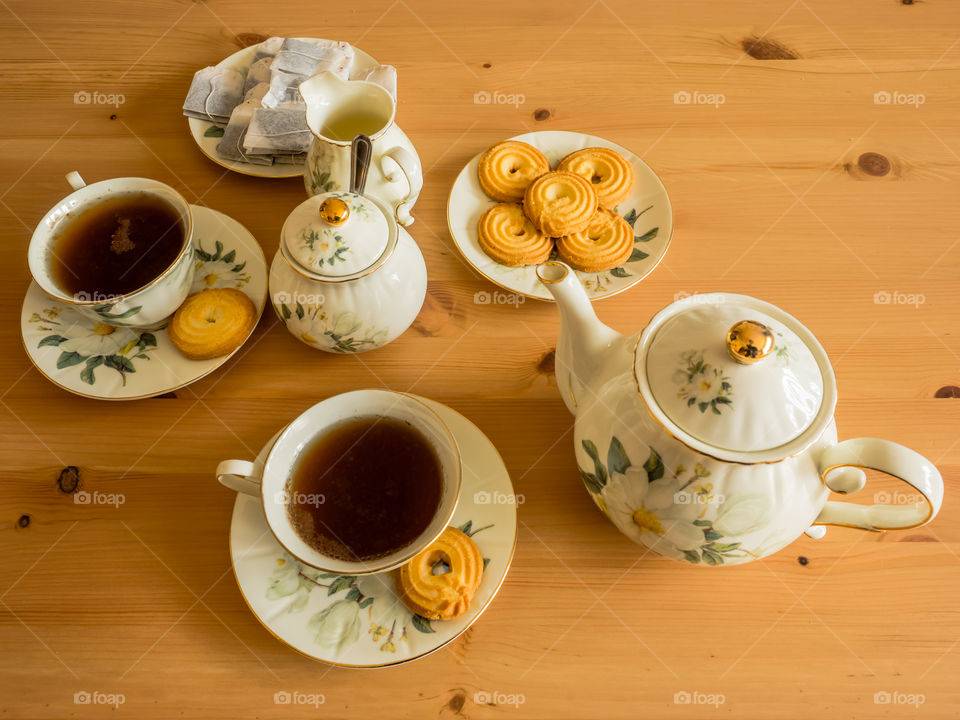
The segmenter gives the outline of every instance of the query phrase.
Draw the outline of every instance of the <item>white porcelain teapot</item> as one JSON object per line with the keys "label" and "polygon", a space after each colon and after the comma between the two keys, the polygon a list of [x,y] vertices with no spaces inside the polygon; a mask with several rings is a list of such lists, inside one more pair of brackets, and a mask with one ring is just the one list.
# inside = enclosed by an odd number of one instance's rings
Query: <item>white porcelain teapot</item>
{"label": "white porcelain teapot", "polygon": [[299,91],[306,104],[306,122],[314,136],[305,164],[304,181],[308,195],[315,195],[347,189],[351,171],[350,147],[354,136],[361,133],[368,135],[373,143],[370,172],[365,193],[390,207],[392,216],[404,227],[413,223],[411,211],[419,196],[423,184],[422,166],[413,144],[395,122],[396,103],[389,91],[377,84],[369,81],[343,80],[331,72],[321,72],[299,85]]}
{"label": "white porcelain teapot", "polygon": [[[659,311],[644,329],[627,338],[600,322],[575,274],[562,262],[546,262],[537,273],[556,300],[563,318],[556,353],[556,377],[565,404],[576,415],[575,452],[581,475],[596,504],[627,536],[665,556],[695,564],[718,566],[752,561],[782,549],[804,532],[820,538],[829,524],[875,531],[912,528],[926,523],[937,514],[943,499],[943,479],[933,464],[916,452],[885,439],[861,438],[838,442],[833,414],[837,398],[834,374],[824,349],[806,327],[776,306],[741,294],[711,293],[680,300]],[[908,503],[863,505],[828,500],[831,490],[848,494],[863,488],[866,478],[862,468],[877,469],[909,484]]]}
{"label": "white porcelain teapot", "polygon": [[402,334],[416,318],[425,298],[427,283],[427,272],[423,256],[415,241],[397,222],[391,209],[381,201],[364,194],[364,186],[371,156],[370,138],[360,135],[352,143],[353,169],[347,192],[329,192],[311,197],[295,208],[284,223],[280,245],[271,265],[269,277],[270,298],[275,311],[289,332],[310,346],[333,353],[359,353],[379,348]]}

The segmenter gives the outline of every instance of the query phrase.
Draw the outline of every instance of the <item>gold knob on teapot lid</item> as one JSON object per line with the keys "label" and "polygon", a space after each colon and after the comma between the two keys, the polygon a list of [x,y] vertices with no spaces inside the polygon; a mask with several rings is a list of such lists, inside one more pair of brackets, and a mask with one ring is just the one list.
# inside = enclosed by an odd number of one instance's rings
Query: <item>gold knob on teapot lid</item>
{"label": "gold knob on teapot lid", "polygon": [[757,321],[749,320],[743,320],[734,324],[727,333],[726,344],[728,352],[733,359],[739,363],[749,365],[754,364],[768,355],[773,349],[775,342],[773,334],[769,327]]}
{"label": "gold knob on teapot lid", "polygon": [[346,222],[350,212],[348,204],[339,198],[330,197],[324,200],[320,206],[319,211],[321,218],[330,225],[337,226],[341,225]]}

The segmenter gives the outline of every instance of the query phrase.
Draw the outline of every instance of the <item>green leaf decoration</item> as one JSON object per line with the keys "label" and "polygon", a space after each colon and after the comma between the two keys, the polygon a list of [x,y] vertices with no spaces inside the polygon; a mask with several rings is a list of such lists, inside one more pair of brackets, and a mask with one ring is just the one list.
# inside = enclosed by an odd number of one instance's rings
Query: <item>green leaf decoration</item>
{"label": "green leaf decoration", "polygon": [[609,448],[607,460],[607,468],[610,473],[623,473],[632,465],[621,442],[616,436],[613,436]]}
{"label": "green leaf decoration", "polygon": [[611,275],[615,277],[622,278],[630,277],[633,274],[628,272],[625,268],[621,267],[616,267],[609,271]]}
{"label": "green leaf decoration", "polygon": [[223,243],[220,241],[215,241],[215,252],[212,257],[212,260],[220,260],[223,249]]}
{"label": "green leaf decoration", "polygon": [[586,439],[582,441],[582,446],[593,461],[595,466],[595,475],[597,480],[601,485],[605,485],[608,479],[607,472],[600,460],[598,451],[595,444],[591,441]]}
{"label": "green leaf decoration", "polygon": [[56,365],[58,369],[62,369],[68,367],[78,364],[84,360],[84,357],[75,352],[62,352],[58,358]]}
{"label": "green leaf decoration", "polygon": [[483,566],[485,570],[491,560],[490,558],[483,558]]}
{"label": "green leaf decoration", "polygon": [[465,534],[470,535],[472,527],[472,520],[469,520],[457,528]]}
{"label": "green leaf decoration", "polygon": [[194,247],[194,255],[205,262],[211,261],[212,257],[210,254],[198,247]]}
{"label": "green leaf decoration", "polygon": [[374,602],[374,597],[367,597],[359,603],[359,608],[362,609],[367,607]]}
{"label": "green leaf decoration", "polygon": [[204,133],[204,137],[214,137],[219,138],[224,136],[225,129],[212,124]]}
{"label": "green leaf decoration", "polygon": [[61,343],[67,340],[68,338],[55,334],[46,337],[42,339],[39,343],[37,347],[52,346],[57,346]]}
{"label": "green leaf decoration", "polygon": [[361,592],[356,586],[352,586],[346,596],[346,600],[353,601],[359,600],[361,596]]}
{"label": "green leaf decoration", "polygon": [[85,366],[80,375],[82,381],[89,385],[93,385],[95,381],[94,373],[94,369],[103,363],[103,358],[100,356],[95,356],[87,359]]}
{"label": "green leaf decoration", "polygon": [[129,318],[139,312],[142,308],[142,306],[136,306],[121,313],[114,314],[109,311],[117,304],[115,303],[111,304],[94,307],[94,310],[99,316],[105,319],[112,319],[116,320]]}
{"label": "green leaf decoration", "polygon": [[135,355],[134,354],[134,358],[139,359],[150,360],[150,357],[146,354],[141,352]]}
{"label": "green leaf decoration", "polygon": [[580,469],[581,478],[590,492],[598,495],[603,489],[605,483],[601,483],[595,475],[591,473],[587,473]]}
{"label": "green leaf decoration", "polygon": [[695,404],[696,402],[696,398],[692,397],[688,399],[687,403],[687,407],[689,407]]}
{"label": "green leaf decoration", "polygon": [[340,577],[341,576],[337,573],[324,572],[319,575],[320,580],[321,579],[328,579]]}
{"label": "green leaf decoration", "polygon": [[640,236],[636,236],[634,242],[648,242],[656,238],[659,231],[658,225]]}
{"label": "green leaf decoration", "polygon": [[709,548],[716,552],[724,554],[737,550],[741,544],[740,542],[734,542],[730,543],[710,543]]}
{"label": "green leaf decoration", "polygon": [[429,620],[419,615],[415,614],[412,617],[412,622],[415,628],[420,632],[426,634],[435,632]]}
{"label": "green leaf decoration", "polygon": [[243,262],[233,266],[232,270],[235,272],[239,273],[240,272],[244,269],[246,265],[246,261]]}
{"label": "green leaf decoration", "polygon": [[720,533],[716,531],[711,527],[711,528],[705,530],[704,535],[705,539],[709,541],[719,540],[723,537]]}
{"label": "green leaf decoration", "polygon": [[221,260],[226,263],[232,263],[236,256],[236,250],[234,249],[224,255]]}
{"label": "green leaf decoration", "polygon": [[345,589],[349,588],[356,578],[353,576],[338,576],[330,585],[328,589],[328,595],[332,595]]}
{"label": "green leaf decoration", "polygon": [[649,254],[642,251],[635,247],[631,255],[626,262],[634,262],[642,260],[648,258]]}
{"label": "green leaf decoration", "polygon": [[132,373],[136,372],[132,362],[127,358],[121,355],[113,354],[104,358],[104,364],[122,373]]}
{"label": "green leaf decoration", "polygon": [[623,216],[625,221],[631,225],[631,228],[635,224],[637,217],[638,219],[638,214],[635,208],[632,208],[627,214]]}
{"label": "green leaf decoration", "polygon": [[149,332],[145,332],[140,335],[138,340],[138,344],[142,347],[157,347],[157,342],[156,338],[154,334]]}
{"label": "green leaf decoration", "polygon": [[281,315],[285,323],[292,315],[291,310],[283,303],[281,303]]}
{"label": "green leaf decoration", "polygon": [[684,556],[687,561],[695,564],[700,562],[701,558],[698,552],[693,550],[683,550]]}
{"label": "green leaf decoration", "polygon": [[710,403],[706,402],[699,402],[697,406],[702,413],[705,412]]}
{"label": "green leaf decoration", "polygon": [[295,314],[297,315],[298,319],[302,319],[305,315],[305,310],[300,302],[297,302],[295,310]]}
{"label": "green leaf decoration", "polygon": [[705,546],[702,549],[702,557],[703,561],[712,566],[718,566],[724,564],[723,556],[713,551],[709,547]]}
{"label": "green leaf decoration", "polygon": [[698,527],[712,527],[712,521],[703,519],[694,520],[692,524]]}
{"label": "green leaf decoration", "polygon": [[658,453],[652,448],[651,448],[649,456],[643,466],[648,475],[648,481],[652,482],[663,477],[665,470],[662,460]]}

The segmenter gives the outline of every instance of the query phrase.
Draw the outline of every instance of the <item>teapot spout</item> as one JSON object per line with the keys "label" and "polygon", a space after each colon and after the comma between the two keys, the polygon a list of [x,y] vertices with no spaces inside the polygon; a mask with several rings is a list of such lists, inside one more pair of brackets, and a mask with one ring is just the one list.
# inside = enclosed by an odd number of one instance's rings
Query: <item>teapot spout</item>
{"label": "teapot spout", "polygon": [[596,315],[585,289],[571,268],[560,261],[548,261],[537,268],[538,277],[557,302],[561,316],[561,325],[557,343],[555,368],[559,391],[570,412],[576,415],[577,407],[594,388],[598,388],[604,379],[604,370],[609,363],[611,349],[624,339],[622,335],[601,322]]}

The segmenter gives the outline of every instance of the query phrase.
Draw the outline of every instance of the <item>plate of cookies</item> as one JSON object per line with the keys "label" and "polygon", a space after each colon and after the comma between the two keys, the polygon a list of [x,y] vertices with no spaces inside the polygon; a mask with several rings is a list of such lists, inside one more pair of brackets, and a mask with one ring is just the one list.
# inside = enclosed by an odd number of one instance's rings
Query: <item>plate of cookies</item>
{"label": "plate of cookies", "polygon": [[591,299],[609,297],[630,288],[650,273],[664,256],[672,235],[672,208],[665,188],[655,173],[638,156],[623,147],[599,137],[566,131],[542,131],[523,134],[497,144],[474,157],[457,176],[448,199],[447,216],[449,230],[461,254],[474,269],[498,286],[532,299],[553,300],[536,275],[537,265],[556,258],[573,267]]}
{"label": "plate of cookies", "polygon": [[[463,482],[460,499],[450,525],[432,545],[396,571],[364,575],[344,575],[321,571],[299,562],[282,548],[268,527],[259,498],[239,493],[235,502],[230,531],[230,555],[238,586],[253,615],[277,639],[308,657],[338,666],[368,668],[402,664],[427,655],[447,645],[473,625],[498,594],[511,566],[517,538],[517,504],[523,497],[515,494],[507,468],[492,442],[475,424],[452,408],[426,398],[417,397],[440,417],[454,436],[462,456]],[[280,432],[262,448],[253,466],[261,469]],[[458,602],[448,602],[452,589],[457,589]],[[447,567],[439,568],[434,556],[442,556]]]}
{"label": "plate of cookies", "polygon": [[215,210],[193,205],[195,272],[189,296],[163,328],[149,330],[117,326],[95,321],[64,304],[52,300],[35,281],[31,283],[23,303],[21,318],[22,338],[29,357],[41,374],[62,388],[83,397],[110,400],[133,400],[168,393],[198,380],[223,365],[250,337],[266,305],[267,271],[264,255],[256,239],[237,221]]}

